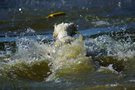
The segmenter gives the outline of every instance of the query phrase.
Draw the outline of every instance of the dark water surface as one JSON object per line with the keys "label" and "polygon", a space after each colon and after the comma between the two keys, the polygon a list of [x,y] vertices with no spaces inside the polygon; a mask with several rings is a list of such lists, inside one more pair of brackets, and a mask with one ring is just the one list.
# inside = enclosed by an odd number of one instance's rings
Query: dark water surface
{"label": "dark water surface", "polygon": [[[93,89],[101,89],[105,90],[107,89],[111,90],[115,89],[122,90],[126,89],[129,90],[135,90],[135,0],[1,0],[0,3],[0,89],[44,89]],[[73,22],[78,26],[78,30],[83,34],[83,40],[77,39],[70,45],[65,45],[60,48],[56,48],[56,53],[54,53],[55,40],[53,40],[52,35],[53,29],[54,24],[62,23],[63,22]],[[65,15],[58,16],[50,18],[46,18],[49,14],[58,12],[65,12]],[[47,54],[49,51],[50,55]]]}

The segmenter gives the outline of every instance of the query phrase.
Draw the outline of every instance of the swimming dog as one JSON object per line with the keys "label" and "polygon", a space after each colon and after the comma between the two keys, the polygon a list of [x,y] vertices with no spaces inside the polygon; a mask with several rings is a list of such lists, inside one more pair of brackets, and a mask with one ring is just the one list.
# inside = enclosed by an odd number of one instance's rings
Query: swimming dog
{"label": "swimming dog", "polygon": [[56,46],[60,46],[58,45],[57,44],[62,43],[60,44],[65,43],[70,43],[74,40],[73,36],[77,33],[77,28],[75,24],[73,23],[60,23],[62,24],[54,25],[54,27],[53,38],[57,38],[56,43]]}

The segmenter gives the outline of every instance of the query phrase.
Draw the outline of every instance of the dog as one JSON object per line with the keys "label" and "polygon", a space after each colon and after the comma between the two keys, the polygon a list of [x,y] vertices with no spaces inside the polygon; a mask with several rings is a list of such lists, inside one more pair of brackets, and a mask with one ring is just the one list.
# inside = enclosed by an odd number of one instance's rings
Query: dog
{"label": "dog", "polygon": [[54,27],[53,38],[57,38],[56,43],[57,45],[55,46],[60,46],[57,44],[61,43],[62,44],[66,43],[70,43],[74,40],[73,36],[76,34],[77,30],[77,28],[75,24],[73,23],[63,23],[56,25],[55,23]]}

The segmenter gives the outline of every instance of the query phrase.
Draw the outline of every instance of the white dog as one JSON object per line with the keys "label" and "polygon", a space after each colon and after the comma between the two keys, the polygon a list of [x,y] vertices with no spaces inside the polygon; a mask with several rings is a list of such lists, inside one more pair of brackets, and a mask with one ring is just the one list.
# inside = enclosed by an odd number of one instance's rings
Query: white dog
{"label": "white dog", "polygon": [[[62,44],[63,43],[70,43],[74,40],[73,35],[75,35],[77,30],[77,28],[74,23],[60,23],[62,24],[54,25],[54,27],[53,38],[57,38],[56,44],[58,44],[58,42]],[[60,45],[55,45],[58,46]]]}

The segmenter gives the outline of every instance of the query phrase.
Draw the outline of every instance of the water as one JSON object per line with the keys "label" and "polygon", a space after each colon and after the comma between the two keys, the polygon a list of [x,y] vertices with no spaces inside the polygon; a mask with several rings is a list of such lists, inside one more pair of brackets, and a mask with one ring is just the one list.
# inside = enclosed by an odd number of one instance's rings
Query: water
{"label": "water", "polygon": [[[116,0],[118,1],[110,0],[83,0],[71,0],[54,0],[50,1],[46,0],[20,0],[22,1],[14,0],[1,0],[0,3],[0,61],[0,88],[3,89],[68,89],[118,89],[122,90],[125,89],[134,90],[135,88],[135,36],[135,0]],[[73,22],[78,25],[78,29],[81,33],[83,37],[83,41],[78,34],[74,38],[79,37],[70,44],[66,44],[55,48],[55,40],[52,39],[53,25],[62,22]],[[44,18],[48,15],[56,12],[65,12],[65,15],[51,18]]]}

